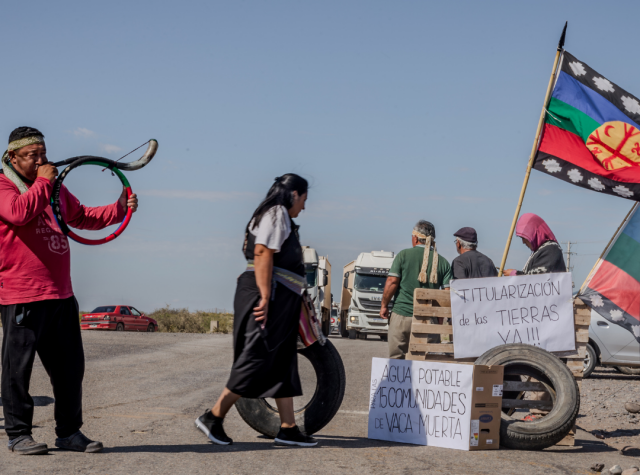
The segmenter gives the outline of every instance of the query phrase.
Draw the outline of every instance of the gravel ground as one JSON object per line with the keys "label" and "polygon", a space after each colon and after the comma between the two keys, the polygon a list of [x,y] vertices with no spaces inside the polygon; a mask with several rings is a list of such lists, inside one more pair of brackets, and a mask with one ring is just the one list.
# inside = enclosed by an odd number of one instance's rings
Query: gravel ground
{"label": "gravel ground", "polygon": [[[83,332],[87,363],[84,385],[84,433],[105,443],[105,451],[100,454],[85,454],[51,450],[48,456],[17,456],[0,447],[0,474],[46,473],[50,474],[89,473],[129,474],[164,473],[267,473],[361,473],[526,474],[590,474],[592,464],[603,463],[606,469],[616,464],[625,469],[639,464],[640,444],[637,425],[624,412],[623,403],[637,395],[638,379],[600,368],[591,378],[584,381],[583,407],[579,425],[587,431],[578,430],[576,447],[554,447],[539,453],[505,450],[468,452],[392,443],[367,439],[367,407],[371,357],[386,355],[387,345],[377,339],[363,340],[332,339],[342,356],[347,374],[347,390],[340,412],[328,426],[318,434],[320,446],[312,449],[274,448],[272,442],[250,429],[233,409],[225,423],[228,434],[234,439],[234,445],[227,447],[214,446],[193,426],[194,419],[213,403],[226,382],[232,358],[231,337],[226,335],[94,332]],[[34,437],[52,447],[55,439],[51,387],[40,362],[36,359],[31,390],[36,400]],[[302,387],[313,388],[314,378],[309,364],[301,358]],[[0,443],[6,444],[6,435],[0,431]],[[623,456],[618,449],[630,445]]]}
{"label": "gravel ground", "polygon": [[580,414],[577,423],[583,429],[590,432],[610,446],[619,450],[624,450],[625,454],[640,457],[640,415],[629,414],[624,408],[624,404],[629,401],[640,401],[640,376],[629,376],[619,373],[612,367],[597,367],[589,379],[584,379]]}

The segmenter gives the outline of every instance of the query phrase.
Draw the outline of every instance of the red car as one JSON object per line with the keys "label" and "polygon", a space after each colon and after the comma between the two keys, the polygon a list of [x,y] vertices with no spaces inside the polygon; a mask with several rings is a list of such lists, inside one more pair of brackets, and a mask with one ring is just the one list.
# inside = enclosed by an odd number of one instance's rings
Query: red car
{"label": "red car", "polygon": [[158,330],[158,326],[157,321],[144,315],[132,306],[118,305],[120,306],[101,306],[82,316],[81,321],[81,330],[102,330],[131,331],[154,332]]}

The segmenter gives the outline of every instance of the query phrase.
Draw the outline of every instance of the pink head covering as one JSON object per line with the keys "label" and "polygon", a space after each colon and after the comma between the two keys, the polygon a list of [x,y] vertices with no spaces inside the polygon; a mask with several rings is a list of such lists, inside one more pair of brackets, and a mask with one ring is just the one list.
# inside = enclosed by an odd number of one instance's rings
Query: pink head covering
{"label": "pink head covering", "polygon": [[516,226],[516,235],[526,239],[531,243],[534,253],[543,243],[550,240],[558,242],[557,241],[553,233],[544,220],[535,214],[531,213],[526,213],[520,217]]}

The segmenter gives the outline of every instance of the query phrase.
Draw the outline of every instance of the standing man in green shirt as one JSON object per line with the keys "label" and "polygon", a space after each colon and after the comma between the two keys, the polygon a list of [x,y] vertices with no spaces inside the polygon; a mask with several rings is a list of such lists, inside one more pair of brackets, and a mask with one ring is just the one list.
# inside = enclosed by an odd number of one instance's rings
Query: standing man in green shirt
{"label": "standing man in green shirt", "polygon": [[[435,239],[435,227],[428,221],[420,220],[415,226],[412,233],[412,248],[406,249],[399,252],[393,262],[386,281],[381,305],[380,316],[385,319],[389,319],[388,341],[390,358],[404,359],[408,350],[413,313],[413,307],[414,289],[419,288],[425,288],[438,289],[442,287],[448,287],[452,277],[450,263],[437,253]],[[388,304],[395,295],[393,311],[389,316]],[[439,336],[432,335],[430,343],[439,343]],[[437,318],[431,318],[431,323],[438,324]]]}

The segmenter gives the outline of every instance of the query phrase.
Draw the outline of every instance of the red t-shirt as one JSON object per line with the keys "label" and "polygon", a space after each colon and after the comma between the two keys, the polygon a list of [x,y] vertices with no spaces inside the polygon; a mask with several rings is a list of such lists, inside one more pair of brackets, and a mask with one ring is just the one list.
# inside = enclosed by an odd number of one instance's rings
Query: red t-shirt
{"label": "red t-shirt", "polygon": [[[63,299],[73,296],[70,272],[70,256],[68,239],[61,231],[54,218],[50,202],[53,187],[48,179],[41,177],[36,179],[27,192],[20,194],[19,189],[2,173],[0,179],[0,305],[7,305],[54,299]],[[67,224],[75,229],[98,230],[123,220],[125,212],[117,202],[111,205],[100,207],[84,207],[63,185],[60,196],[61,208]]]}

